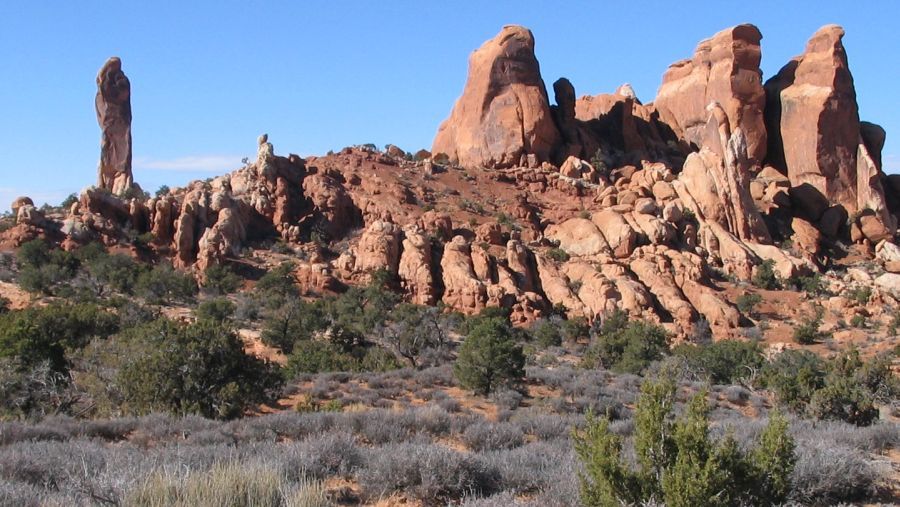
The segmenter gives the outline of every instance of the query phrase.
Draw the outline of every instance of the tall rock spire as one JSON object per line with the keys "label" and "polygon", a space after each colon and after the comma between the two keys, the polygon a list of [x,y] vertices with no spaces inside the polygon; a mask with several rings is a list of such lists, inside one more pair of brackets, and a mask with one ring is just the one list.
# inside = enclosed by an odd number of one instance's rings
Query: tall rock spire
{"label": "tall rock spire", "polygon": [[98,171],[98,186],[117,195],[125,194],[133,186],[132,163],[132,143],[131,126],[132,116],[130,100],[130,82],[122,70],[119,57],[110,57],[103,66],[96,77],[97,89],[95,104],[97,119],[102,132],[101,143],[101,153]]}

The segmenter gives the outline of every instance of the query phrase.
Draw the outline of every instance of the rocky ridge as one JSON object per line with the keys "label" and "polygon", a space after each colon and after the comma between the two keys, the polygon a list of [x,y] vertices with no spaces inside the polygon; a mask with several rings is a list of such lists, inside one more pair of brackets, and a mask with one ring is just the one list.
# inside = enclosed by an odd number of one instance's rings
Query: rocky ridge
{"label": "rocky ridge", "polygon": [[560,310],[593,319],[616,309],[665,324],[674,334],[687,337],[702,318],[722,336],[734,333],[746,321],[722,293],[722,279],[749,280],[765,260],[771,260],[781,278],[813,273],[829,264],[828,248],[837,242],[852,243],[887,268],[900,267],[900,251],[894,243],[897,182],[881,172],[880,155],[884,131],[860,120],[839,27],[825,27],[814,35],[805,52],[764,85],[759,67],[761,33],[751,25],[739,25],[700,43],[692,59],[677,62],[665,73],[656,101],[644,105],[627,85],[610,94],[577,98],[572,84],[563,78],[553,83],[555,105],[551,105],[534,51],[534,37],[526,28],[508,26],[471,55],[466,88],[437,134],[431,151],[410,157],[392,145],[383,152],[364,147],[347,148],[324,157],[278,156],[266,135],[258,139],[256,159],[234,172],[148,199],[120,197],[125,171],[106,179],[101,162],[101,185],[86,189],[64,218],[47,218],[25,197],[13,204],[18,224],[0,237],[3,244],[15,244],[41,235],[71,248],[93,239],[116,244],[132,234],[151,234],[151,253],[201,277],[210,265],[236,261],[249,248],[262,248],[274,238],[290,246],[298,281],[310,295],[368,282],[375,271],[387,271],[397,290],[413,303],[444,305],[470,314],[492,305],[512,308],[515,321],[524,323]]}

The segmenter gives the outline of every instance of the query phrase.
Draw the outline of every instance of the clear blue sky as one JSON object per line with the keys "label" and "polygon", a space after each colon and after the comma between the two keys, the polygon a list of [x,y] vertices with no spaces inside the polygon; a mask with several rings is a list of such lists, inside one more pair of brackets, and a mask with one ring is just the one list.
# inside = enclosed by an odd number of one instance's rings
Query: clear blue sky
{"label": "clear blue sky", "polygon": [[862,118],[883,125],[889,134],[884,160],[888,172],[900,172],[900,36],[897,32],[900,1],[835,2],[537,2],[380,2],[120,1],[4,1],[0,9],[0,209],[16,195],[31,195],[37,203],[54,202],[94,182],[100,137],[93,107],[96,72],[108,56],[119,55],[132,84],[135,179],[148,191],[222,173],[240,166],[240,158],[254,155],[256,136],[267,131],[278,153],[316,154],[358,143],[396,144],[409,151],[429,147],[439,122],[446,117],[465,83],[468,54],[508,23],[522,24],[532,29],[546,85],[563,75],[572,81],[578,95],[610,92],[623,82],[631,82],[642,101],[652,100],[668,64],[691,55],[697,42],[726,27],[743,22],[755,23],[763,31],[763,78],[771,77],[791,57],[801,53],[810,35],[823,24],[838,23],[846,28],[845,42],[855,80]]}

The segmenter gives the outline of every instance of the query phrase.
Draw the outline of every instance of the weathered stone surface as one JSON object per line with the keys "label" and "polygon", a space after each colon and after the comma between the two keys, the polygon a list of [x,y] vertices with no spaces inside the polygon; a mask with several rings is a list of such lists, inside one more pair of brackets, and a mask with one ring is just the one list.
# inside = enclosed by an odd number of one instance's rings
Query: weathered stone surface
{"label": "weathered stone surface", "polygon": [[432,154],[444,153],[454,162],[466,167],[511,167],[518,164],[524,155],[534,154],[539,162],[548,160],[560,137],[552,117],[547,93],[534,52],[534,37],[528,29],[511,25],[504,27],[496,37],[484,43],[469,59],[469,75],[462,95],[454,107],[449,118],[440,126],[432,147]]}
{"label": "weathered stone surface", "polygon": [[808,42],[804,53],[784,66],[779,73],[766,83],[767,103],[766,118],[770,133],[769,156],[771,163],[785,171],[794,187],[806,185],[818,191],[827,203],[841,205],[851,214],[861,210],[871,210],[890,235],[897,225],[888,211],[882,183],[880,152],[883,145],[883,131],[873,124],[860,124],[855,90],[842,40],[845,31],[838,25],[827,25],[818,30]]}
{"label": "weathered stone surface", "polygon": [[430,240],[421,228],[414,224],[404,229],[405,235],[402,244],[402,252],[397,270],[401,281],[401,287],[408,294],[412,303],[423,305],[430,305],[435,303],[435,289],[431,269],[432,257]]}
{"label": "weathered stone surface", "polygon": [[397,273],[400,260],[401,230],[399,226],[388,220],[374,220],[366,229],[360,239],[357,249],[355,267],[358,272],[369,273],[383,269],[393,274]]}
{"label": "weathered stone surface", "polygon": [[115,194],[120,195],[131,189],[133,184],[132,167],[132,142],[131,127],[132,115],[130,99],[130,82],[122,70],[119,57],[110,57],[98,73],[96,81],[98,88],[95,101],[96,114],[101,131],[101,153],[98,174],[98,186]]}
{"label": "weathered stone surface", "polygon": [[704,136],[703,148],[697,153],[690,154],[687,158],[682,172],[674,183],[675,189],[684,205],[693,210],[699,219],[718,223],[741,240],[771,243],[771,238],[767,228],[753,201],[749,191],[750,160],[747,154],[746,139],[742,130],[738,129],[732,133],[724,110],[714,102],[709,107],[710,114]]}
{"label": "weathered stone surface", "polygon": [[603,253],[608,253],[610,249],[609,245],[596,225],[590,220],[582,218],[572,218],[562,223],[549,226],[545,231],[545,235],[548,239],[559,242],[559,247],[571,255],[582,256],[588,256]]}
{"label": "weathered stone surface", "polygon": [[702,148],[708,115],[706,109],[711,102],[718,102],[724,110],[733,129],[743,131],[746,137],[747,155],[752,164],[761,163],[766,152],[766,129],[764,121],[765,94],[761,81],[760,61],[761,57],[760,42],[762,36],[756,26],[743,24],[719,32],[712,37],[699,43],[692,58],[675,63],[666,72],[654,103],[662,121],[671,126],[683,140]]}
{"label": "weathered stone surface", "polygon": [[10,206],[13,215],[17,215],[19,208],[26,205],[30,206],[34,206],[34,201],[29,197],[25,196],[21,196],[15,199],[14,199]]}
{"label": "weathered stone surface", "polygon": [[470,313],[476,312],[483,308],[487,300],[487,293],[484,283],[476,277],[472,261],[470,244],[461,236],[455,236],[446,246],[441,261],[444,289],[443,300],[448,306]]}

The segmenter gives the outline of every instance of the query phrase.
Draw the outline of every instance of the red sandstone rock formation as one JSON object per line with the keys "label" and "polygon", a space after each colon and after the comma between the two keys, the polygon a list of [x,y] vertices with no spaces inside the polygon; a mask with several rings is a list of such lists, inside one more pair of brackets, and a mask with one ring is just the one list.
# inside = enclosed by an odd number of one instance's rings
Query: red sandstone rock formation
{"label": "red sandstone rock formation", "polygon": [[431,150],[435,154],[444,153],[454,162],[466,167],[511,167],[519,164],[529,154],[535,155],[537,162],[548,160],[559,139],[559,134],[553,120],[546,90],[534,52],[534,38],[528,29],[518,26],[505,26],[497,36],[486,42],[470,56],[469,75],[462,95],[458,100],[449,118],[440,126]]}
{"label": "red sandstone rock formation", "polygon": [[706,106],[712,102],[718,102],[724,110],[733,129],[742,129],[747,140],[748,157],[755,164],[761,163],[766,153],[766,129],[764,121],[765,94],[761,80],[760,61],[761,57],[760,42],[762,35],[754,25],[742,24],[719,32],[709,39],[700,42],[692,58],[675,63],[666,72],[654,103],[662,121],[670,125],[683,140],[702,148],[707,119]]}
{"label": "red sandstone rock formation", "polygon": [[97,91],[95,103],[97,119],[102,132],[101,143],[101,154],[98,172],[98,186],[115,194],[120,195],[130,190],[133,184],[132,167],[132,145],[131,126],[132,116],[130,100],[130,82],[122,70],[119,57],[110,57],[97,74]]}

